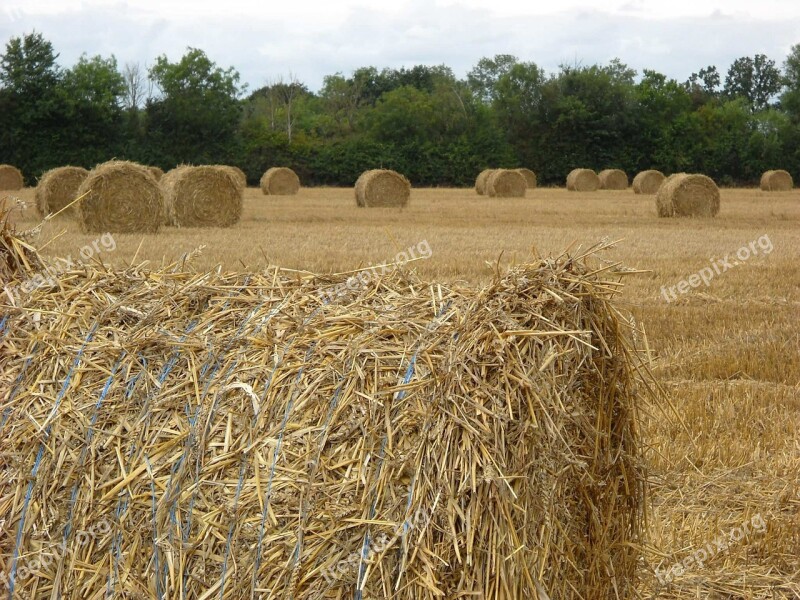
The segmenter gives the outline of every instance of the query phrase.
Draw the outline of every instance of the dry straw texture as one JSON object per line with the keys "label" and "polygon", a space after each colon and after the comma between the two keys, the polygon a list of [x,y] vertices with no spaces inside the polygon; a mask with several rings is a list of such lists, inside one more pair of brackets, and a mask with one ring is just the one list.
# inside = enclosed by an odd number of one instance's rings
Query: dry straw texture
{"label": "dry straw texture", "polygon": [[626,190],[629,184],[628,177],[624,171],[617,169],[604,169],[598,175],[600,183],[600,189],[607,190]]}
{"label": "dry straw texture", "polygon": [[13,166],[5,164],[1,164],[0,167],[0,190],[18,190],[23,188],[24,184],[23,176],[20,170]]}
{"label": "dry straw texture", "polygon": [[148,170],[153,176],[156,180],[156,181],[160,181],[164,174],[164,172],[161,168],[154,166],[148,166],[147,168]]}
{"label": "dry straw texture", "polygon": [[519,168],[515,170],[525,177],[528,190],[529,189],[535,189],[537,186],[537,177],[535,173],[531,170],[526,168]]}
{"label": "dry straw texture", "polygon": [[793,180],[791,175],[785,170],[767,170],[762,176],[760,182],[760,189],[764,191],[789,191],[793,189]]}
{"label": "dry straw texture", "polygon": [[272,167],[263,174],[259,184],[264,195],[293,195],[297,194],[301,186],[300,181],[297,175],[292,169],[284,167]]}
{"label": "dry straw texture", "polygon": [[484,195],[487,193],[486,188],[488,181],[489,176],[496,170],[494,169],[485,169],[479,173],[476,179],[475,188],[476,192],[480,195]]}
{"label": "dry straw texture", "polygon": [[572,170],[567,177],[566,183],[568,191],[589,192],[596,191],[600,186],[600,181],[598,176],[593,170],[580,168]]}
{"label": "dry straw texture", "polygon": [[395,171],[382,169],[364,171],[355,184],[355,195],[357,207],[404,207],[408,205],[411,192],[411,185],[408,179]]}
{"label": "dry straw texture", "polygon": [[77,204],[79,217],[84,231],[100,233],[109,232],[114,233],[157,232],[163,219],[164,202],[161,190],[158,183],[147,168],[139,164],[122,161],[111,161],[97,166],[91,171],[78,190],[78,196],[84,196]]}
{"label": "dry straw texture", "polygon": [[[35,191],[36,208],[39,215],[43,217],[49,214],[56,214],[76,199],[78,190],[89,173],[86,169],[80,167],[64,166],[45,172],[40,179]],[[76,214],[78,208],[74,205],[61,214]]]}
{"label": "dry straw texture", "polygon": [[487,181],[486,192],[489,197],[524,197],[528,186],[525,178],[518,170],[497,169],[492,172]]}
{"label": "dry straw texture", "polygon": [[234,177],[241,188],[244,189],[247,187],[247,179],[246,175],[243,170],[238,167],[234,166],[226,165],[219,165],[229,171]]}
{"label": "dry straw texture", "polygon": [[709,217],[716,216],[720,209],[720,193],[714,181],[705,175],[680,173],[672,175],[664,181],[657,192],[656,199],[657,212],[659,217],[686,217],[690,216]]}
{"label": "dry straw texture", "polygon": [[170,225],[178,227],[230,227],[239,221],[242,213],[243,201],[241,184],[236,175],[227,167],[211,166],[180,166],[166,173],[160,183],[164,195],[166,222]]}
{"label": "dry straw texture", "polygon": [[[60,287],[35,289],[25,306],[5,308],[0,341],[0,376],[3,380],[0,517],[12,531],[0,538],[0,564],[15,577],[15,596],[32,600],[102,598],[257,598],[269,589],[273,598],[393,598],[402,600],[548,598],[567,600],[633,597],[645,498],[636,440],[637,366],[628,327],[610,301],[620,288],[619,277],[578,257],[561,257],[511,269],[480,290],[428,283],[402,271],[371,279],[341,303],[323,304],[319,294],[342,280],[271,269],[261,274],[188,273],[172,267],[153,273],[135,265],[122,272],[90,268],[62,275]],[[13,254],[18,246],[4,235],[0,251]]]}
{"label": "dry straw texture", "polygon": [[646,170],[637,174],[634,178],[632,186],[634,193],[649,195],[656,194],[661,184],[665,181],[665,177],[663,173],[657,170]]}

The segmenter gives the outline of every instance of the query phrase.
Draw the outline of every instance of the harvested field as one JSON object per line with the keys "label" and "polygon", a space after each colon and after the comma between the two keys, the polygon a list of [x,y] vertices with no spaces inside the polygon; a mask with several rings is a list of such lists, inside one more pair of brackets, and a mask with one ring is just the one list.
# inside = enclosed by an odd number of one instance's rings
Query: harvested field
{"label": "harvested field", "polygon": [[[224,270],[260,270],[271,264],[320,272],[342,272],[391,260],[400,251],[426,239],[432,251],[429,259],[411,263],[422,278],[486,286],[500,269],[530,260],[532,246],[541,255],[557,253],[574,242],[587,247],[603,238],[624,240],[607,253],[608,258],[645,272],[628,277],[618,303],[646,328],[653,372],[666,390],[663,402],[645,406],[640,436],[651,487],[649,542],[637,587],[643,598],[796,599],[800,593],[797,576],[800,571],[800,486],[797,448],[800,427],[800,325],[797,320],[800,298],[800,191],[772,194],[755,190],[720,189],[724,210],[714,219],[657,219],[654,203],[628,192],[587,192],[576,196],[563,190],[540,188],[527,199],[508,198],[499,203],[476,195],[474,190],[414,189],[414,201],[403,211],[365,211],[353,206],[352,189],[302,189],[297,196],[265,202],[259,189],[246,190],[242,220],[231,229],[178,230],[167,226],[158,234],[115,234],[116,250],[100,258],[120,268],[149,259],[153,267],[190,255],[188,266],[204,271],[222,263]],[[46,222],[36,242],[51,256],[68,258],[96,236],[81,233],[76,222]],[[668,302],[662,288],[673,287],[727,254],[732,258],[730,269]],[[670,568],[747,523],[749,534],[717,551],[701,564],[693,563],[680,574]],[[13,193],[29,206],[15,217],[19,226],[29,228],[38,223],[33,210],[33,189]],[[737,251],[748,246],[760,252],[744,261],[736,257]],[[57,395],[56,382],[48,383],[43,400]],[[7,396],[0,396],[0,410],[11,405]],[[0,500],[10,497],[7,488],[0,488]],[[74,339],[69,346],[76,352],[82,341]]]}

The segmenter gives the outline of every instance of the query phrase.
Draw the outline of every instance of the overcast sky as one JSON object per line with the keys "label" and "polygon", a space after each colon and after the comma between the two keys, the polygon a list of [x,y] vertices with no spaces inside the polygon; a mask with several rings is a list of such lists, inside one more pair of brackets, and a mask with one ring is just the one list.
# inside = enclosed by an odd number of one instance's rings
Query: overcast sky
{"label": "overcast sky", "polygon": [[562,63],[605,63],[616,56],[640,72],[644,67],[657,70],[682,81],[700,68],[714,63],[723,74],[736,57],[764,53],[781,65],[791,46],[800,42],[800,0],[623,0],[607,2],[584,0],[519,1],[507,0],[396,0],[390,7],[362,0],[291,0],[287,2],[236,0],[118,0],[0,0],[0,40],[37,30],[53,43],[63,66],[71,66],[82,53],[117,56],[120,66],[130,61],[148,65],[161,53],[176,61],[188,46],[201,48],[221,67],[235,66],[251,90],[290,72],[316,91],[327,73],[349,73],[360,66],[395,67],[445,63],[461,78],[482,57],[508,52],[553,72]]}

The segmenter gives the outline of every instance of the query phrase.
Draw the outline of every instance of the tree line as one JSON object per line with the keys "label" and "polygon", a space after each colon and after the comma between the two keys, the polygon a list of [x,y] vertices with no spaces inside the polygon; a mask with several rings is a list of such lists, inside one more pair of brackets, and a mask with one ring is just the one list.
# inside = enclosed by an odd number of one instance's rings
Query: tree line
{"label": "tree line", "polygon": [[712,65],[700,69],[681,82],[649,69],[640,74],[617,59],[603,65],[565,65],[549,74],[535,63],[505,54],[480,59],[463,79],[445,65],[395,69],[368,67],[327,76],[316,93],[292,75],[279,77],[250,92],[234,67],[221,68],[200,49],[191,48],[175,63],[160,55],[148,69],[132,62],[120,67],[114,57],[83,56],[68,69],[61,66],[52,43],[36,32],[10,38],[0,59],[0,162],[18,165],[31,185],[44,170],[69,164],[88,167],[114,157],[169,169],[178,164],[236,164],[254,184],[268,166],[282,165],[294,167],[305,184],[351,185],[364,169],[383,167],[401,171],[417,186],[464,186],[473,184],[477,172],[490,166],[533,168],[542,184],[561,184],[572,167],[619,168],[631,174],[650,167],[667,172],[703,172],[723,184],[754,184],[765,169],[783,168],[800,178],[800,43],[779,66],[764,54],[736,59],[724,73]]}

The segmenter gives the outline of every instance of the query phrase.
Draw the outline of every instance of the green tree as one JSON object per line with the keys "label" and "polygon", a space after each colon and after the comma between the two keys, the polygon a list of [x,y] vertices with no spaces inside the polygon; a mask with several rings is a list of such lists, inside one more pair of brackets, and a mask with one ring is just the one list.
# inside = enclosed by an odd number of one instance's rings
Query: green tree
{"label": "green tree", "polygon": [[149,73],[161,93],[161,97],[151,101],[147,106],[148,145],[154,162],[163,166],[171,166],[181,162],[192,163],[226,162],[230,160],[238,153],[237,134],[241,111],[239,97],[243,90],[239,84],[239,74],[233,67],[222,69],[209,59],[201,49],[189,48],[179,62],[171,63],[165,55],[159,57]]}
{"label": "green tree", "polygon": [[782,81],[781,72],[775,67],[775,62],[761,53],[752,58],[744,57],[735,60],[729,69],[725,81],[724,94],[729,99],[744,98],[755,111],[763,110],[769,106],[771,100],[780,92]]}
{"label": "green tree", "polygon": [[467,74],[467,83],[475,95],[480,101],[488,104],[494,101],[497,97],[497,87],[502,77],[507,74],[518,62],[517,57],[507,54],[499,54],[491,58],[485,57],[480,59],[473,69]]}

